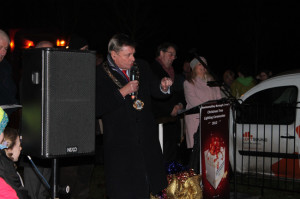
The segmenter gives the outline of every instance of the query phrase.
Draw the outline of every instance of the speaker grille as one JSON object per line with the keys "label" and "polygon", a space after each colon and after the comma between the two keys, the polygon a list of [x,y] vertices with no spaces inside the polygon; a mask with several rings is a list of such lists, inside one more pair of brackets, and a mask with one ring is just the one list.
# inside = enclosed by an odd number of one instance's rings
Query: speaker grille
{"label": "speaker grille", "polygon": [[[47,157],[72,156],[82,154],[93,153],[95,149],[95,69],[96,65],[95,60],[95,53],[88,51],[72,51],[56,49],[43,49],[41,53],[34,49],[26,53],[41,56],[40,60],[41,74],[41,85],[40,96],[41,116],[40,153],[41,157]],[[28,129],[23,132],[24,138]],[[30,56],[32,58],[26,60],[29,61],[36,56]],[[30,70],[31,66],[23,70]],[[24,62],[25,66],[31,64]],[[28,91],[28,88],[23,89]],[[22,106],[25,108],[26,104]]]}

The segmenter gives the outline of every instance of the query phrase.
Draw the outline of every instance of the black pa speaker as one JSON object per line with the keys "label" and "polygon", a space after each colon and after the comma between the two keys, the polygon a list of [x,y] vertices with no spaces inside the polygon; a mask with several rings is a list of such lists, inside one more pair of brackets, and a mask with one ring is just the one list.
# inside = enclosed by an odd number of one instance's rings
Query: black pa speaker
{"label": "black pa speaker", "polygon": [[95,52],[91,51],[80,51],[49,48],[24,49],[22,56],[22,73],[20,97],[22,106],[22,118],[21,129],[23,152],[24,154],[44,158],[52,158],[93,154],[95,150],[95,78],[96,61]]}

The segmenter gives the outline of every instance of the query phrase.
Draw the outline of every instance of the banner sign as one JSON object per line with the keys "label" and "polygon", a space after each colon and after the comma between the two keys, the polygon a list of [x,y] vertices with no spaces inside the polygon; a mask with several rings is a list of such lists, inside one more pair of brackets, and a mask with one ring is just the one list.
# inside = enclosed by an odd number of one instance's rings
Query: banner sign
{"label": "banner sign", "polygon": [[230,198],[229,171],[229,114],[230,104],[226,102],[227,103],[213,102],[209,102],[201,105],[201,118],[200,122],[201,138],[201,163],[202,175],[203,195],[205,199],[212,199],[221,198],[223,199]]}

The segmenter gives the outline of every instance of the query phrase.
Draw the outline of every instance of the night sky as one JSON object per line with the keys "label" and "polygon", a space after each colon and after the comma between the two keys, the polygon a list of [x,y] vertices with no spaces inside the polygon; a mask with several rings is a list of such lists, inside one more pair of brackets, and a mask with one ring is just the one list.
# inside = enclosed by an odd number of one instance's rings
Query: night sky
{"label": "night sky", "polygon": [[193,48],[197,49],[198,54],[207,58],[209,66],[214,73],[220,75],[227,68],[235,69],[238,64],[246,63],[253,68],[253,74],[263,68],[271,69],[275,73],[298,68],[300,53],[300,32],[298,27],[300,23],[300,4],[295,1],[238,0],[226,1],[176,1],[114,0],[102,0],[94,1],[84,0],[65,1],[61,0],[37,1],[28,0],[26,1],[10,1],[6,3],[1,3],[0,28],[7,31],[12,28],[29,29],[47,29],[56,30],[66,36],[74,33],[78,33],[88,39],[91,50],[97,50],[106,53],[108,40],[113,34],[123,32],[134,38],[139,43],[136,56],[147,60],[151,62],[154,58],[156,48],[161,42],[168,41],[175,43],[179,48],[177,53],[178,58],[174,63],[176,69],[180,70],[182,62],[188,52]]}

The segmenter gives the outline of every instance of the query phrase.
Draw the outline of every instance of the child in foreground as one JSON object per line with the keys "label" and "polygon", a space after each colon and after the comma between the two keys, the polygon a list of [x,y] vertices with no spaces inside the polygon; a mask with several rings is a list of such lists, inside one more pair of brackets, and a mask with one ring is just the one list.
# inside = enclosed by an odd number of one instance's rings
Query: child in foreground
{"label": "child in foreground", "polygon": [[23,182],[19,174],[16,169],[15,162],[17,162],[19,158],[22,149],[19,135],[17,130],[9,127],[6,127],[8,120],[6,113],[0,108],[0,142],[1,146],[0,153],[0,190],[1,188],[0,197],[2,199],[29,199],[28,193],[24,188]]}

